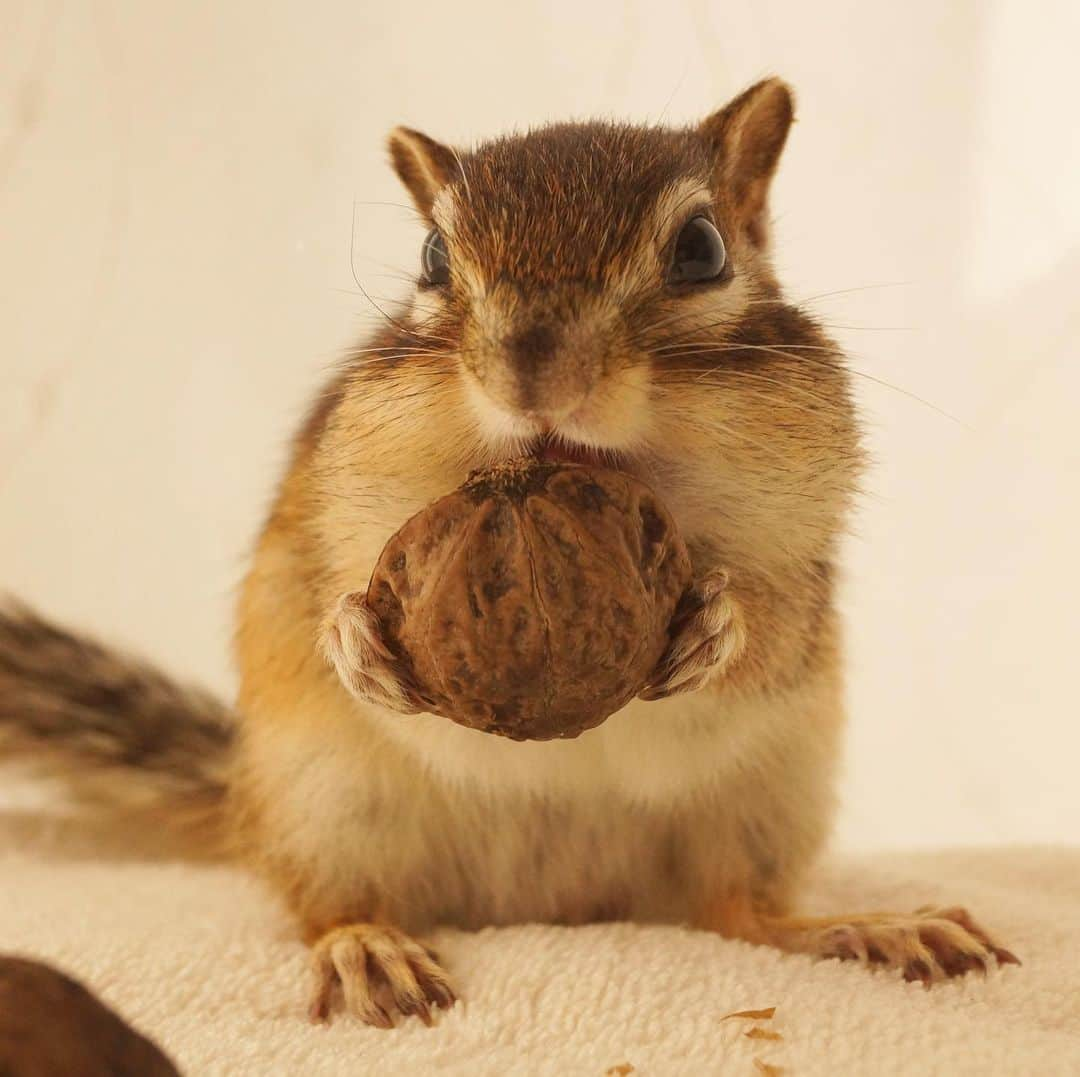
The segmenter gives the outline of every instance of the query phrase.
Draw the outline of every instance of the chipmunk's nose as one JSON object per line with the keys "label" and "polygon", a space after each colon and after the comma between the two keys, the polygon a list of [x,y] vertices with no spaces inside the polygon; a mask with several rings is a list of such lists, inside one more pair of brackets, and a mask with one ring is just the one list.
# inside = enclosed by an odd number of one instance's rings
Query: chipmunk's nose
{"label": "chipmunk's nose", "polygon": [[463,338],[462,362],[483,394],[503,412],[527,418],[535,423],[557,423],[582,406],[602,373],[604,350],[590,310],[582,310],[579,297],[548,293],[525,300],[516,289],[504,287],[494,289],[474,305]]}
{"label": "chipmunk's nose", "polygon": [[558,370],[560,340],[558,330],[551,325],[538,323],[515,331],[508,335],[504,342],[504,354],[508,369],[512,401],[516,409],[536,419],[553,418],[552,413],[574,402],[565,400],[566,374]]}
{"label": "chipmunk's nose", "polygon": [[554,358],[558,342],[558,332],[550,325],[539,323],[511,333],[506,339],[505,346],[507,357],[518,369],[524,378],[534,380],[539,368],[548,363]]}
{"label": "chipmunk's nose", "polygon": [[581,358],[574,354],[563,328],[549,320],[539,319],[511,329],[503,338],[499,354],[488,369],[486,387],[503,406],[537,421],[556,421],[578,406],[588,391],[589,384]]}

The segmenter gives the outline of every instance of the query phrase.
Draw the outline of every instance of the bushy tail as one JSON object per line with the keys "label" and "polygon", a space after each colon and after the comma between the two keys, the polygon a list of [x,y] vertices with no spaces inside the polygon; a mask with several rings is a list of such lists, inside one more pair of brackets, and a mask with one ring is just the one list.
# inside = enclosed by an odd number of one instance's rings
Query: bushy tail
{"label": "bushy tail", "polygon": [[107,649],[88,638],[50,624],[25,607],[9,602],[0,604],[0,760],[25,763],[36,773],[58,779],[74,796],[114,810],[154,814],[164,822],[218,842],[222,835],[227,778],[235,730],[229,709],[206,693],[174,682],[144,662]]}

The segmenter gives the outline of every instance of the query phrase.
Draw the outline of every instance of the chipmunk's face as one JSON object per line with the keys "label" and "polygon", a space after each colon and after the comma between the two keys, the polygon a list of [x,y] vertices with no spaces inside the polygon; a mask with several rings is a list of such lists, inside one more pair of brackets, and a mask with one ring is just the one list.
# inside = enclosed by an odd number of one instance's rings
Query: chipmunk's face
{"label": "chipmunk's face", "polygon": [[577,459],[599,452],[629,456],[648,441],[657,344],[696,339],[696,329],[714,330],[745,304],[748,281],[734,273],[734,233],[710,187],[706,157],[685,134],[592,125],[553,127],[523,138],[487,145],[462,161],[466,184],[443,187],[430,208],[434,226],[424,242],[417,311],[461,336],[460,364],[472,407],[486,436]]}
{"label": "chipmunk's face", "polygon": [[697,128],[678,130],[597,124],[557,125],[459,153],[414,131],[398,129],[389,142],[394,164],[430,227],[420,250],[417,293],[393,340],[402,350],[394,369],[403,384],[426,388],[429,421],[443,426],[443,434],[425,450],[430,460],[442,452],[472,466],[523,453],[624,467],[657,484],[690,539],[714,526],[718,510],[757,533],[781,519],[796,527],[801,513],[807,538],[836,528],[820,516],[841,513],[855,468],[856,446],[846,379],[833,347],[807,318],[783,302],[768,260],[767,191],[792,119],[788,88],[774,80],[757,85]]}

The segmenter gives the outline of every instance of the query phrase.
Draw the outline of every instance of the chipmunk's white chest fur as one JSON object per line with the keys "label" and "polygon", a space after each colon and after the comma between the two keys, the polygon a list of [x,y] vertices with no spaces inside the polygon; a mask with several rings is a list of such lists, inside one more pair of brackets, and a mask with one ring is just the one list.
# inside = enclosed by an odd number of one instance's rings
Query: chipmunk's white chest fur
{"label": "chipmunk's white chest fur", "polygon": [[445,781],[458,786],[480,786],[495,792],[575,797],[584,794],[606,794],[641,802],[662,803],[683,797],[706,785],[715,785],[744,752],[747,734],[762,709],[760,704],[743,703],[735,707],[708,691],[654,702],[634,701],[607,721],[571,740],[514,741],[463,727],[444,718],[427,715],[409,717],[378,711],[379,728]]}

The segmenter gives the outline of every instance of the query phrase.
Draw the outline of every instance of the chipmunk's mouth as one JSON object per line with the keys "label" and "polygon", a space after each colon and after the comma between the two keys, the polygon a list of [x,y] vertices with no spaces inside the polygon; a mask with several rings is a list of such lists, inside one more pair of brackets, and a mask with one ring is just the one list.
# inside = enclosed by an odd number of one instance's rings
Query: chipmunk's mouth
{"label": "chipmunk's mouth", "polygon": [[540,436],[532,441],[527,448],[527,454],[545,462],[577,464],[593,467],[624,471],[633,474],[640,474],[641,469],[629,455],[621,451],[588,446],[567,439],[561,436],[548,434]]}

